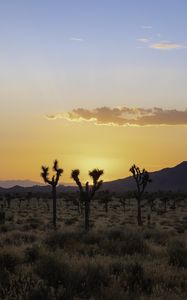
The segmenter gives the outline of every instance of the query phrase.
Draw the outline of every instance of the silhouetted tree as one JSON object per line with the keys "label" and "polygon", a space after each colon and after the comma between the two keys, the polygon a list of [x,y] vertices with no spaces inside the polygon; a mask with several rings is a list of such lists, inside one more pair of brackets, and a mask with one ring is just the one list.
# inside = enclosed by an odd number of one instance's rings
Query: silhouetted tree
{"label": "silhouetted tree", "polygon": [[7,203],[7,207],[10,208],[11,206],[11,195],[9,193],[5,195],[6,203]]}
{"label": "silhouetted tree", "polygon": [[27,201],[27,207],[30,207],[30,201],[33,195],[32,192],[28,192],[25,197]]}
{"label": "silhouetted tree", "polygon": [[146,196],[147,204],[148,204],[150,208],[150,212],[156,211],[156,197],[155,193],[148,193]]}
{"label": "silhouetted tree", "polygon": [[104,208],[106,213],[108,213],[108,205],[111,200],[111,195],[109,191],[110,190],[106,190],[99,193],[99,200],[101,201],[98,201],[102,204],[104,204]]}
{"label": "silhouetted tree", "polygon": [[89,171],[89,174],[93,181],[93,185],[91,187],[87,181],[84,188],[82,184],[80,181],[79,177],[80,171],[77,169],[74,170],[72,170],[71,176],[72,178],[76,183],[79,189],[80,193],[80,198],[85,208],[85,228],[86,232],[88,232],[90,227],[89,216],[90,218],[90,203],[94,196],[96,192],[101,186],[103,182],[102,180],[99,181],[100,176],[103,175],[103,170],[95,169],[94,169],[91,171]]}
{"label": "silhouetted tree", "polygon": [[166,197],[163,197],[159,200],[162,202],[163,206],[163,213],[166,213],[167,211],[167,204],[169,201],[168,197],[164,196]]}
{"label": "silhouetted tree", "polygon": [[126,197],[125,196],[121,196],[120,199],[120,203],[122,204],[124,213],[125,215],[126,207]]}
{"label": "silhouetted tree", "polygon": [[133,178],[134,178],[136,183],[137,189],[135,193],[135,194],[137,201],[137,212],[138,210],[137,218],[138,224],[140,227],[143,223],[142,221],[141,210],[141,202],[143,194],[147,185],[147,184],[151,182],[151,179],[149,178],[149,174],[144,168],[141,172],[139,168],[134,163],[130,169],[131,174],[132,172]]}
{"label": "silhouetted tree", "polygon": [[0,214],[0,224],[4,224],[5,222],[5,214],[4,207],[5,206],[1,205]]}
{"label": "silhouetted tree", "polygon": [[49,168],[44,166],[42,166],[42,171],[41,175],[44,181],[52,186],[52,190],[53,206],[53,224],[55,228],[56,226],[56,186],[57,186],[61,175],[62,175],[63,171],[64,170],[58,167],[58,162],[56,159],[54,162],[53,169],[56,173],[57,174],[53,175],[51,181],[49,178]]}

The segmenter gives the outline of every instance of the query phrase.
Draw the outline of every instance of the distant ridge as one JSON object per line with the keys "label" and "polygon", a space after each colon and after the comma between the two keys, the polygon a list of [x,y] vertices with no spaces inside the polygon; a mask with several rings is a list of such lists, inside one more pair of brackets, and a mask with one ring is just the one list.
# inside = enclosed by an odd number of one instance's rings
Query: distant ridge
{"label": "distant ridge", "polygon": [[42,186],[43,184],[41,183],[29,180],[0,180],[0,187],[5,188],[10,188],[16,186],[27,187],[31,187],[37,185],[38,185]]}
{"label": "distant ridge", "polygon": [[[150,183],[147,187],[147,191],[164,191],[183,192],[187,192],[187,161],[184,161],[179,164],[173,167],[161,169],[161,170],[153,172],[149,172],[152,183]],[[113,191],[121,192],[129,190],[133,190],[136,188],[134,180],[131,176],[126,178],[112,181],[103,183],[103,188],[108,190]]]}
{"label": "distant ridge", "polygon": [[[161,169],[161,170],[149,173],[152,180],[152,183],[147,186],[147,191],[164,191],[183,192],[187,192],[187,161],[184,161],[179,164],[173,167]],[[28,180],[17,180],[13,181],[0,181],[0,193],[10,192],[11,193],[18,192],[22,193],[31,192],[35,193],[36,192],[42,192],[46,193],[51,191],[51,187],[40,183]],[[134,180],[130,175],[129,177],[108,182],[104,182],[102,186],[102,190],[106,190],[118,192],[132,191],[136,188]],[[59,192],[69,192],[77,190],[77,187],[71,186],[59,185],[57,188]],[[7,188],[4,187],[7,186]]]}
{"label": "distant ridge", "polygon": [[[12,188],[17,186],[26,188],[36,186],[45,186],[47,185],[43,183],[30,180],[0,180],[0,188],[4,188],[7,189]],[[74,183],[68,184],[69,183],[64,183],[64,186],[75,186],[75,184]]]}

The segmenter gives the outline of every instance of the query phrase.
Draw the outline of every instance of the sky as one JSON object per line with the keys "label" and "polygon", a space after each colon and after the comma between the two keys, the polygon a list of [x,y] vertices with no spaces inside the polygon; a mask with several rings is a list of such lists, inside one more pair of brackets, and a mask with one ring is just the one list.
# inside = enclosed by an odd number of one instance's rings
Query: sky
{"label": "sky", "polygon": [[0,0],[0,139],[1,143],[0,154],[0,179],[29,179],[41,181],[40,172],[41,165],[52,166],[54,159],[58,159],[60,165],[64,170],[62,182],[71,182],[70,175],[72,169],[79,168],[84,182],[88,179],[88,171],[94,168],[104,169],[104,181],[130,176],[129,168],[134,163],[151,171],[175,165],[187,159],[187,23],[186,15],[187,0],[74,0],[34,0],[30,1],[20,0]]}

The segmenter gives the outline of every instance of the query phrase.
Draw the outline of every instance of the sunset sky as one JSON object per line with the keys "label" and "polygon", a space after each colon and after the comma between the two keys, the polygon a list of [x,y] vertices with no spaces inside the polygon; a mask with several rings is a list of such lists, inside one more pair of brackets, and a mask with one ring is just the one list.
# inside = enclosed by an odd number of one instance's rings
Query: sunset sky
{"label": "sunset sky", "polygon": [[187,0],[89,0],[34,0],[30,1],[20,0],[0,0],[0,139],[1,143],[0,154],[0,179],[30,179],[40,181],[40,168],[42,164],[51,166],[54,159],[58,159],[64,170],[61,182],[71,182],[70,173],[73,168],[80,168],[81,178],[86,181],[88,170],[96,167],[105,170],[104,181],[130,176],[129,167],[134,163],[151,171],[175,165],[187,158]]}

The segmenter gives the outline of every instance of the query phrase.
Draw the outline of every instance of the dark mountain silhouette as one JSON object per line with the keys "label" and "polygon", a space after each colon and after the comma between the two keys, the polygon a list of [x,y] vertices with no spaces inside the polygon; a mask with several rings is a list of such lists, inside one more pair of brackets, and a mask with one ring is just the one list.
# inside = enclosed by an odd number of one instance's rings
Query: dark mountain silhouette
{"label": "dark mountain silhouette", "polygon": [[[46,184],[30,180],[0,180],[0,188],[4,188],[8,189],[16,186],[24,187],[26,188],[36,186],[43,186]],[[73,183],[64,183],[65,186],[75,186],[75,184]]]}
{"label": "dark mountain silhouette", "polygon": [[11,188],[15,186],[30,187],[34,186],[35,185],[44,185],[41,183],[29,180],[0,180],[0,187],[5,188]]}
{"label": "dark mountain silhouette", "polygon": [[[24,187],[16,185],[16,186],[9,188],[8,189],[0,187],[0,194],[4,194],[8,193],[12,194],[16,193],[21,194],[28,194],[26,193],[31,192],[34,194],[38,193],[43,194],[51,193],[51,187],[52,186],[48,185],[43,186],[37,185],[30,187]],[[60,192],[64,192],[64,193],[68,192],[72,192],[78,190],[77,187],[69,186],[60,185],[57,187],[57,191]]]}
{"label": "dark mountain silhouette", "polygon": [[[146,191],[164,191],[183,192],[187,192],[187,160],[175,166],[170,168],[165,168],[161,170],[153,172],[150,172],[150,178],[152,179],[152,183],[148,184]],[[126,178],[125,178],[103,183],[102,190],[106,190],[118,192],[123,192],[133,190],[135,190],[136,186],[133,178],[131,176]],[[48,185],[43,186],[39,185],[35,185],[30,187],[24,187],[16,185],[16,186],[7,189],[0,187],[0,193],[25,193],[29,192],[38,193],[50,193],[52,188]],[[77,187],[60,185],[56,188],[58,192],[72,192],[77,190]]]}
{"label": "dark mountain silhouette", "polygon": [[[150,172],[150,178],[152,179],[152,183],[148,184],[146,191],[172,191],[176,192],[178,191],[183,192],[187,192],[187,161],[185,161],[172,168],[165,168],[161,170],[153,172]],[[104,183],[103,188],[108,190],[113,191],[121,192],[129,190],[133,190],[137,187],[136,186],[135,182],[132,176],[126,178]]]}

